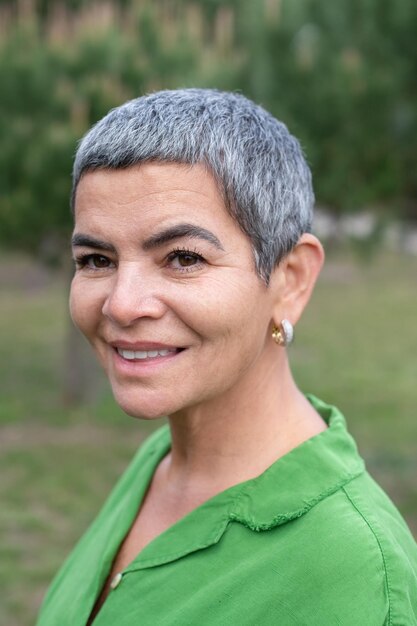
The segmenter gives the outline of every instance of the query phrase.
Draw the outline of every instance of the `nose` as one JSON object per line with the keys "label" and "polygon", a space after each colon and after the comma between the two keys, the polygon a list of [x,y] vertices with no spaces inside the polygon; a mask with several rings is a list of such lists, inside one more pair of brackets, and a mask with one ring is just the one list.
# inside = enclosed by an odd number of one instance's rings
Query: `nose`
{"label": "nose", "polygon": [[102,313],[114,323],[123,327],[128,327],[141,318],[148,318],[157,319],[163,316],[166,310],[166,306],[161,298],[161,292],[155,276],[146,276],[139,269],[135,263],[131,262],[119,266],[108,294],[102,308]]}

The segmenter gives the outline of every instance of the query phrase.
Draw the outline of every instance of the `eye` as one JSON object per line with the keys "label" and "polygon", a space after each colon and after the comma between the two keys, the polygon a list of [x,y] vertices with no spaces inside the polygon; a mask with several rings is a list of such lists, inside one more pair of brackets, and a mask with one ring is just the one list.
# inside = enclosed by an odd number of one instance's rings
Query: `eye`
{"label": "eye", "polygon": [[169,267],[177,271],[182,272],[187,272],[199,270],[204,261],[203,257],[197,252],[184,249],[179,249],[171,251],[167,258]]}
{"label": "eye", "polygon": [[103,255],[97,254],[87,254],[76,258],[75,261],[77,269],[83,269],[83,268],[94,271],[97,271],[114,267],[114,263],[107,257]]}

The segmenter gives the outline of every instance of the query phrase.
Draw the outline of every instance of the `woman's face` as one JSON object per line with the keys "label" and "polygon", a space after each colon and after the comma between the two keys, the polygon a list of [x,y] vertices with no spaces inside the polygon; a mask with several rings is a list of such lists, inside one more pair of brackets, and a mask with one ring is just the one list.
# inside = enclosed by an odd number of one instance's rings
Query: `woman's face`
{"label": "woman's face", "polygon": [[214,180],[202,165],[186,166],[175,164],[146,164],[122,170],[99,170],[86,174],[79,183],[76,196],[73,248],[76,270],[72,285],[70,302],[72,318],[91,343],[110,380],[116,400],[127,413],[138,417],[151,418],[174,413],[228,393],[258,367],[259,361],[272,343],[270,333],[273,303],[271,292],[259,278],[255,270],[250,242],[227,212]]}

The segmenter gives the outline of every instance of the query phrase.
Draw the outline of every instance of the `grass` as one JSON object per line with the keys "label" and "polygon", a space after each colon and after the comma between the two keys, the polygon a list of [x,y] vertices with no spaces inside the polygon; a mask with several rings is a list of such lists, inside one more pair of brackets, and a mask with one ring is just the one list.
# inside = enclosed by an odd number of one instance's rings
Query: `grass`
{"label": "grass", "polygon": [[[46,275],[23,258],[3,259],[0,280],[2,303],[0,314],[0,470],[2,478],[0,485],[0,583],[4,600],[0,607],[0,623],[10,626],[25,626],[32,623],[47,584],[71,547],[89,523],[136,448],[152,426],[128,418],[116,407],[92,360],[87,366],[94,383],[94,396],[79,409],[70,408],[63,403],[61,390],[65,366],[64,351],[67,322],[65,285],[59,276]],[[296,330],[296,340],[290,351],[293,368],[300,387],[338,405],[345,413],[348,423],[371,472],[391,495],[417,536],[417,424],[415,418],[416,403],[417,323],[417,258],[380,253],[369,264],[360,264],[348,253],[330,259],[306,313]]]}

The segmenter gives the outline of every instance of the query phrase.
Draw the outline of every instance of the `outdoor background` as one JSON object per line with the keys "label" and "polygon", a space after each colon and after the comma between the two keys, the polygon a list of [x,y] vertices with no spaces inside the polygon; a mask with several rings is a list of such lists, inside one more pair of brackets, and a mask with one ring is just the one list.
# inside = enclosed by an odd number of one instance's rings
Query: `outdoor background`
{"label": "outdoor background", "polygon": [[153,426],[135,421],[117,409],[100,372],[68,320],[67,297],[71,271],[68,241],[71,225],[68,203],[71,163],[78,138],[113,106],[160,87],[207,86],[240,91],[273,112],[300,138],[314,175],[317,203],[316,231],[324,239],[328,262],[311,304],[297,330],[291,357],[299,387],[341,407],[370,471],[391,495],[417,537],[417,173],[417,3],[413,0],[193,0],[124,0],[119,2],[0,0],[0,591],[0,623],[15,626],[31,625],[51,576],[94,515],[134,451]]}

